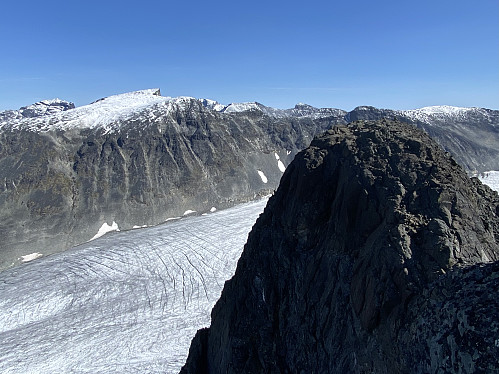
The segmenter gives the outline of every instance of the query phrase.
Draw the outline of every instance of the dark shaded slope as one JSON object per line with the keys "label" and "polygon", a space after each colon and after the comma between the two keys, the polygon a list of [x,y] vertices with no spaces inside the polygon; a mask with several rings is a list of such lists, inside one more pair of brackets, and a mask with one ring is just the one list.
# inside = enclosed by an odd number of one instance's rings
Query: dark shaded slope
{"label": "dark shaded slope", "polygon": [[345,127],[337,127],[313,141],[309,148],[297,156],[284,175],[278,190],[253,228],[233,279],[227,282],[221,297],[213,311],[211,328],[198,332],[191,346],[190,355],[182,373],[356,373],[465,372],[499,370],[498,323],[499,306],[497,299],[499,249],[495,239],[499,234],[499,200],[497,195],[475,179],[469,179],[460,167],[427,136],[415,127],[392,121],[358,122]]}

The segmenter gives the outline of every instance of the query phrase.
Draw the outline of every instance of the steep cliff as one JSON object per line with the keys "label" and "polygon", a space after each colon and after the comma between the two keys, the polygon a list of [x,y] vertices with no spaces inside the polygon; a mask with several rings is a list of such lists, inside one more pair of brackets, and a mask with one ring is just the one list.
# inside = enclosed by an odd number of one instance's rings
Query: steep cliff
{"label": "steep cliff", "polygon": [[221,297],[213,310],[211,328],[198,331],[192,343],[189,358],[181,373],[369,373],[490,372],[499,371],[499,303],[497,296],[499,281],[499,246],[496,240],[499,234],[499,196],[475,179],[470,179],[459,165],[432,140],[418,128],[396,121],[384,120],[376,122],[359,121],[348,126],[336,127],[314,140],[309,148],[299,154],[287,169],[276,192],[253,228],[233,278],[226,283]]}

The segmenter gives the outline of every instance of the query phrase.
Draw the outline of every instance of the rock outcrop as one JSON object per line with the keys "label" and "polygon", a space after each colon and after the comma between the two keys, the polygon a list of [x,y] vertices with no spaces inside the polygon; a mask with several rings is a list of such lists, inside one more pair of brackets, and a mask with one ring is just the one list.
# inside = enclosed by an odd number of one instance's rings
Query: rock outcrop
{"label": "rock outcrop", "polygon": [[499,164],[499,111],[481,108],[462,108],[447,106],[439,106],[403,111],[397,111],[363,106],[353,109],[346,117],[348,122],[359,120],[380,120],[384,118],[394,119],[413,124],[426,132],[446,150],[451,153],[457,162],[470,174],[475,174],[496,169]]}
{"label": "rock outcrop", "polygon": [[189,357],[181,373],[445,373],[499,372],[499,302],[497,296],[499,281],[499,199],[497,194],[474,178],[470,179],[459,165],[428,136],[415,127],[396,121],[384,120],[376,122],[358,121],[347,126],[335,127],[313,141],[309,148],[298,154],[286,171],[276,192],[253,228],[233,278],[226,283],[221,297],[213,310],[211,328],[198,331],[192,343]]}

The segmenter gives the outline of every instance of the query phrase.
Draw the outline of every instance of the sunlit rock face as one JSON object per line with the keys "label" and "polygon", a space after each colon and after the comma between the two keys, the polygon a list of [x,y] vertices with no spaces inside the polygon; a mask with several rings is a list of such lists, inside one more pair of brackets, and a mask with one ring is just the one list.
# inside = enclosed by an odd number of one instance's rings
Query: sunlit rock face
{"label": "sunlit rock face", "polygon": [[211,327],[199,331],[191,345],[190,355],[181,373],[366,373],[493,372],[499,370],[498,323],[499,303],[496,293],[499,282],[499,217],[499,196],[476,178],[470,179],[461,167],[428,136],[413,126],[390,120],[361,121],[333,129],[320,136],[288,166],[279,187],[251,232],[234,276],[225,286],[221,297],[213,310]]}

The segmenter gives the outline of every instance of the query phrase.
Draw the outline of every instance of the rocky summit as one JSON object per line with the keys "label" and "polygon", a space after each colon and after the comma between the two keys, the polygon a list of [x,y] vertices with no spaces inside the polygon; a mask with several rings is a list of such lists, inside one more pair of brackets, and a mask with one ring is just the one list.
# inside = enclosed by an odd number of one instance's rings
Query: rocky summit
{"label": "rocky summit", "polygon": [[253,228],[233,278],[226,283],[221,298],[213,309],[211,328],[199,330],[192,343],[189,357],[181,373],[462,373],[499,371],[499,300],[496,293],[499,288],[499,196],[475,178],[469,178],[462,168],[426,134],[414,127],[394,120],[358,121],[346,126],[335,127],[313,140],[309,148],[299,153],[287,169],[276,192]]}

